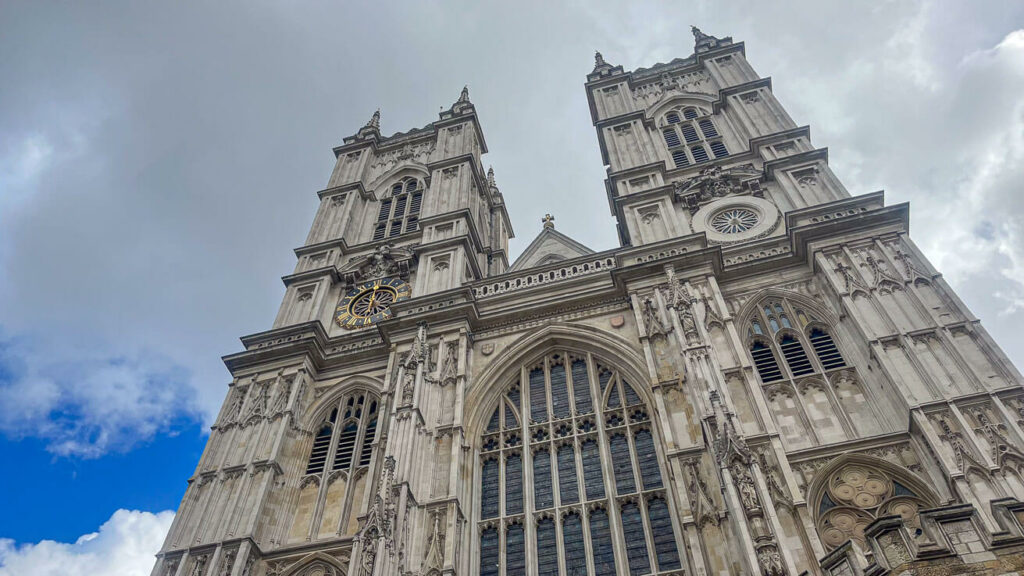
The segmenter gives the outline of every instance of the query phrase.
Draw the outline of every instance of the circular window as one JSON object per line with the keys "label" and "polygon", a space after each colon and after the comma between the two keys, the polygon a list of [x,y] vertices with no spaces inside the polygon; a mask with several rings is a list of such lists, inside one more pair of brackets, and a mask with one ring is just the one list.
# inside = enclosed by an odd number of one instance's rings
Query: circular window
{"label": "circular window", "polygon": [[769,200],[750,196],[720,198],[701,207],[693,216],[691,223],[694,233],[706,233],[709,244],[727,245],[754,240],[768,236],[777,230],[781,222],[781,213]]}
{"label": "circular window", "polygon": [[753,228],[759,223],[760,219],[759,215],[754,211],[744,207],[736,207],[723,210],[712,216],[709,223],[712,228],[716,231],[723,234],[737,234],[745,232]]}

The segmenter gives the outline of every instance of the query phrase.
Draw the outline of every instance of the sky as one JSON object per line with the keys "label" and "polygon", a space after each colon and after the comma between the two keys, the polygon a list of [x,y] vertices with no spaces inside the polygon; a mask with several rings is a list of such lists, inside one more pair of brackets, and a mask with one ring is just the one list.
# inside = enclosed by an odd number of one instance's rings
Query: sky
{"label": "sky", "polygon": [[771,76],[774,92],[799,125],[810,125],[814,145],[828,148],[831,167],[854,195],[884,189],[888,204],[911,202],[911,235],[1014,361],[1024,358],[1024,220],[1024,3],[995,1],[777,2],[286,2],[0,2],[0,459],[0,575],[147,574],[231,379],[219,357],[241,350],[237,337],[270,328],[284,290],[279,278],[295,266],[292,249],[302,244],[333,165],[332,149],[381,108],[383,134],[426,125],[468,85],[490,150],[483,163],[493,166],[516,232],[513,257],[540,231],[543,213],[554,213],[558,229],[597,251],[617,246],[603,186],[604,173],[583,87],[595,50],[627,70],[692,54],[691,24],[746,44],[747,58],[762,76]]}

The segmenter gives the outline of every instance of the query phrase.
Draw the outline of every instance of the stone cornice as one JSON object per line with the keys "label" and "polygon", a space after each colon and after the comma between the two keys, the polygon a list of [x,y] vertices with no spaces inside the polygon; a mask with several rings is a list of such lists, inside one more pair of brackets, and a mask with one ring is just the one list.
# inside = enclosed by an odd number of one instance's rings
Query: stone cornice
{"label": "stone cornice", "polygon": [[[665,266],[672,265],[680,277],[713,274],[723,283],[754,277],[768,269],[814,265],[813,252],[820,246],[872,234],[907,231],[908,204],[885,207],[883,193],[876,192],[785,213],[786,234],[729,246],[709,245],[703,232],[638,247],[624,247],[481,280],[448,291],[416,297],[392,305],[394,316],[374,326],[330,339],[318,320],[248,336],[242,339],[247,351],[223,357],[232,372],[245,367],[295,356],[308,356],[316,369],[342,361],[351,362],[386,356],[391,335],[406,333],[424,320],[433,326],[460,323],[472,330],[490,330],[525,322],[524,317],[541,318],[567,313],[578,315],[601,302],[620,301],[631,288],[663,282]],[[496,291],[493,287],[518,281],[520,285]],[[579,272],[584,265],[594,268],[594,261],[603,263],[591,272]],[[579,273],[562,274],[576,265]],[[323,269],[311,271],[313,278]]]}

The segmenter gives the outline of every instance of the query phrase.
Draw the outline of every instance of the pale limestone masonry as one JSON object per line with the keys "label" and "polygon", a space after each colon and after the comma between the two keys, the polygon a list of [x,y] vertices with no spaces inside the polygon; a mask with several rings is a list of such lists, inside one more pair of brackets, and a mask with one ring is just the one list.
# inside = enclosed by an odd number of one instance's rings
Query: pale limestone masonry
{"label": "pale limestone masonry", "polygon": [[509,218],[493,172],[481,163],[487,146],[467,90],[432,124],[384,138],[379,113],[334,151],[338,160],[293,273],[272,330],[242,338],[244,350],[224,358],[233,377],[222,409],[154,569],[153,576],[419,576],[748,575],[1017,574],[1024,569],[1024,394],[1020,373],[908,237],[908,205],[885,206],[882,191],[851,196],[828,167],[827,151],[812,146],[809,127],[796,125],[744,57],[744,45],[695,31],[694,55],[630,72],[598,56],[585,88],[607,173],[608,198],[622,246],[599,254],[558,232],[551,217],[517,263],[508,262]]}

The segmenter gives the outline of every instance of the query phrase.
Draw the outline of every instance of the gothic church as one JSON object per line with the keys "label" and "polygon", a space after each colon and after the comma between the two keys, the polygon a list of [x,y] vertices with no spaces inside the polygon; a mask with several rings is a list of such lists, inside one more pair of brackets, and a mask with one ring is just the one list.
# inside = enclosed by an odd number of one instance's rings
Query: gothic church
{"label": "gothic church", "polygon": [[493,170],[484,170],[485,136],[467,89],[434,123],[402,133],[382,136],[379,113],[333,151],[337,160],[293,273],[284,277],[285,295],[272,329],[242,338],[244,350],[223,358],[233,377],[223,406],[153,571],[154,576],[495,576],[1016,574],[1024,572],[1024,391],[1021,374],[908,237],[908,205],[885,205],[882,191],[851,195],[829,168],[827,149],[813,147],[808,126],[797,126],[745,58],[744,44],[694,31],[694,54],[630,72],[597,57],[584,86],[607,174],[606,191],[621,247],[598,253],[561,233],[547,216],[538,236],[514,262],[507,253],[512,227]]}

